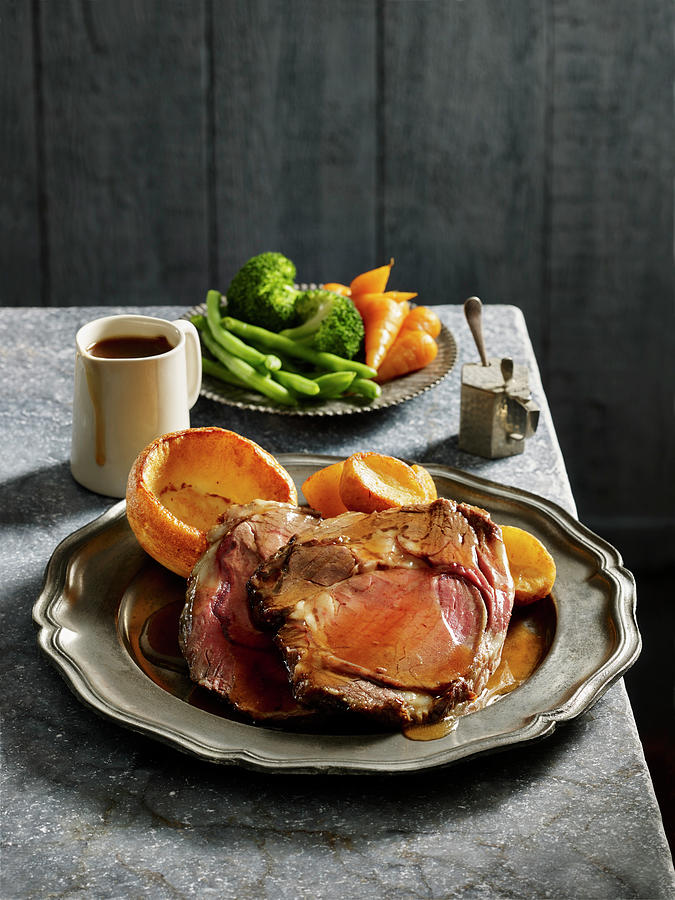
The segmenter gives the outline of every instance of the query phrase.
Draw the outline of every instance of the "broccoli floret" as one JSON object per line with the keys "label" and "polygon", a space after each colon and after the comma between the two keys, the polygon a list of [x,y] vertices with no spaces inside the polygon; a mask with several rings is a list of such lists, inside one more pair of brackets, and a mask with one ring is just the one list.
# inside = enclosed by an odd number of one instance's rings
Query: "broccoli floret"
{"label": "broccoli floret", "polygon": [[282,334],[296,340],[306,342],[316,350],[332,353],[344,358],[352,359],[358,351],[364,336],[364,327],[362,319],[351,299],[333,292],[324,290],[311,290],[300,293],[295,303],[295,311],[301,324],[293,328],[285,329]]}
{"label": "broccoli floret", "polygon": [[293,262],[279,252],[265,252],[249,259],[234,277],[226,293],[228,315],[276,332],[296,321],[295,302],[299,292],[293,287],[297,271]]}

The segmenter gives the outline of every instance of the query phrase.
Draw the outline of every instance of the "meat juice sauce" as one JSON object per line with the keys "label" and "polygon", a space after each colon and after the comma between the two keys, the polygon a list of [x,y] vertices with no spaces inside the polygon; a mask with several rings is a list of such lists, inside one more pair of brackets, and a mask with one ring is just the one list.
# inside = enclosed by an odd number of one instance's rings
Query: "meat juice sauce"
{"label": "meat juice sauce", "polygon": [[[216,695],[190,681],[187,665],[181,653],[178,640],[179,619],[184,605],[185,581],[150,564],[131,587],[126,602],[124,630],[126,642],[138,665],[159,686],[194,706],[213,714],[239,721],[248,721],[231,710],[227,703]],[[544,658],[551,644],[555,627],[555,612],[553,600],[549,597],[528,606],[515,608],[510,621],[500,664],[490,678],[486,687],[476,699],[462,704],[445,718],[433,724],[410,726],[402,731],[406,738],[419,741],[435,740],[446,736],[454,730],[462,716],[488,706],[514,690],[532,675]],[[344,726],[346,720],[340,719],[340,728]],[[330,731],[330,725],[320,730]],[[297,730],[291,725],[289,730]],[[353,731],[363,731],[357,727]]]}
{"label": "meat juice sauce", "polygon": [[534,673],[544,658],[551,644],[554,630],[554,611],[551,598],[545,598],[529,606],[515,608],[511,618],[499,665],[488,681],[487,685],[475,700],[464,703],[437,723],[411,726],[403,730],[404,735],[411,740],[432,740],[444,737],[456,729],[459,720],[462,716],[486,707],[495,702],[521,685]]}

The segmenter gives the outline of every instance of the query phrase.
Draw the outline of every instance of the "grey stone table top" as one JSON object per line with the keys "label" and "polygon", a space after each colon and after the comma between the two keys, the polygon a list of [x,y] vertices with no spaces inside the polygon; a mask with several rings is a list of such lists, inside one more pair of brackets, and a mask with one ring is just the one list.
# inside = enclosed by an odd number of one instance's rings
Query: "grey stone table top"
{"label": "grey stone table top", "polygon": [[[0,352],[2,455],[2,652],[3,686],[2,897],[143,898],[214,897],[224,898],[557,897],[675,897],[675,875],[623,681],[618,682],[586,714],[539,743],[464,762],[445,770],[395,777],[269,775],[201,762],[97,717],[76,699],[38,651],[30,615],[50,556],[60,540],[107,509],[114,502],[77,486],[69,472],[74,333],[80,325],[99,315],[132,310],[177,319],[183,308],[0,309]],[[484,329],[489,349],[530,365],[535,399],[543,409],[539,427],[523,455],[499,461],[480,460],[457,450],[460,365],[476,356],[460,306],[438,308],[459,343],[458,365],[439,386],[399,407],[333,419],[304,419],[238,410],[201,398],[192,413],[192,425],[217,424],[245,434],[273,452],[345,453],[367,449],[464,468],[488,478],[537,492],[574,512],[574,503],[522,315],[513,307],[486,307]]]}

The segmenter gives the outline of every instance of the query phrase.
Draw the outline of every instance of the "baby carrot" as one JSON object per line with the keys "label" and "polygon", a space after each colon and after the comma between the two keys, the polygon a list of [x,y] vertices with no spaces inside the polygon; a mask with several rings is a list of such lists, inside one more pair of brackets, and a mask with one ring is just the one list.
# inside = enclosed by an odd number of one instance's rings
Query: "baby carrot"
{"label": "baby carrot", "polygon": [[338,283],[323,283],[323,289],[337,293],[346,296],[351,296],[351,289],[349,286]]}
{"label": "baby carrot", "polygon": [[375,296],[366,300],[363,296],[351,297],[363,319],[365,331],[365,354],[366,364],[377,370],[394,342],[409,311],[409,304],[405,301],[401,303],[382,296]]}
{"label": "baby carrot", "polygon": [[401,330],[398,336],[378,369],[377,381],[381,383],[423,368],[435,359],[438,351],[438,347],[433,337],[425,331],[414,328],[406,328]]}
{"label": "baby carrot", "polygon": [[417,306],[410,310],[402,326],[403,329],[415,329],[425,331],[435,338],[440,334],[441,328],[441,322],[435,312],[429,308],[424,306]]}
{"label": "baby carrot", "polygon": [[388,292],[374,293],[364,293],[357,295],[365,298],[378,297],[382,297],[393,300],[397,302],[401,302],[410,300],[418,296],[417,292],[386,291]]}
{"label": "baby carrot", "polygon": [[352,280],[350,285],[352,297],[357,294],[372,293],[380,294],[384,292],[392,268],[394,264],[393,257],[388,264],[363,273],[357,276]]}

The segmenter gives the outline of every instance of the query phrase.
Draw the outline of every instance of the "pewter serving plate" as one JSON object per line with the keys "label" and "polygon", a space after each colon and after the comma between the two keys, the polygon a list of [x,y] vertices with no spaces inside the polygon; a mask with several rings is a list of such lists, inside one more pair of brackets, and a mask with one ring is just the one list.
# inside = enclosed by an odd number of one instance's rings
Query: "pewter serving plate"
{"label": "pewter serving plate", "polygon": [[[457,355],[457,347],[453,334],[444,324],[437,339],[438,353],[434,361],[421,370],[383,384],[380,397],[370,402],[362,397],[344,397],[319,401],[307,401],[291,408],[276,403],[261,394],[231,385],[205,374],[202,379],[201,395],[211,400],[238,408],[285,415],[314,416],[333,416],[369,412],[397,405],[415,397],[437,385],[453,368]],[[187,311],[185,318],[207,312],[204,303]],[[315,288],[317,285],[299,285],[301,289]]]}
{"label": "pewter serving plate", "polygon": [[[204,689],[195,687],[167,649],[164,663],[160,641],[154,657],[141,652],[149,632],[173,601],[174,644],[177,611],[182,601],[184,582],[152,561],[139,546],[126,521],[124,500],[64,540],[56,549],[47,568],[44,587],[33,611],[40,646],[79,698],[102,715],[188,753],[216,763],[237,764],[261,770],[306,773],[402,773],[434,768],[550,735],[558,725],[584,713],[637,658],[641,644],[635,618],[635,585],[618,552],[556,505],[538,496],[434,464],[427,466],[437,484],[438,494],[487,508],[497,522],[524,527],[544,541],[557,563],[557,579],[550,603],[553,636],[547,654],[527,681],[490,706],[460,718],[453,732],[437,740],[413,741],[398,733],[303,732],[254,725],[232,719]],[[299,485],[315,470],[338,458],[281,453],[278,458]]]}

